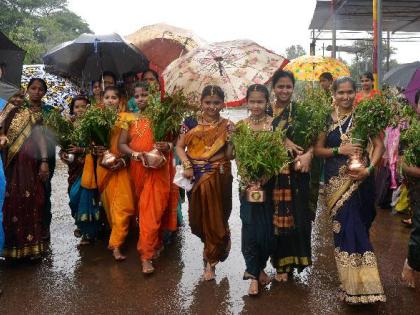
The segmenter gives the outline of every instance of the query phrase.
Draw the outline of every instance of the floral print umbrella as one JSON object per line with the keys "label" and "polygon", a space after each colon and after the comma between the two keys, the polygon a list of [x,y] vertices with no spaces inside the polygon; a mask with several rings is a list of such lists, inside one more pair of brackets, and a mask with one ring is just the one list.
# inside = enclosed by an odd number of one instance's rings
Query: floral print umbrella
{"label": "floral print umbrella", "polygon": [[237,40],[233,41],[214,43],[199,47],[171,63],[163,73],[167,93],[170,93],[178,89],[183,89],[185,93],[200,93],[206,85],[218,85],[224,90],[226,105],[230,107],[242,105],[245,99],[247,87],[252,84],[257,83],[264,84],[269,81],[273,74],[276,70],[283,67],[287,64],[288,60],[283,57],[272,52],[252,41],[246,40]]}
{"label": "floral print umbrella", "polygon": [[325,72],[330,72],[335,79],[341,76],[349,76],[350,72],[348,68],[344,63],[339,60],[333,58],[318,56],[302,56],[292,60],[284,69],[293,72],[297,80],[306,81],[318,81],[321,74]]}
{"label": "floral print umbrella", "polygon": [[47,84],[48,90],[43,100],[46,104],[52,106],[61,108],[61,110],[68,110],[72,98],[81,92],[77,85],[68,79],[55,75],[46,72],[44,65],[23,65],[22,82],[22,87],[26,88],[28,83],[31,78],[41,78],[45,80]]}

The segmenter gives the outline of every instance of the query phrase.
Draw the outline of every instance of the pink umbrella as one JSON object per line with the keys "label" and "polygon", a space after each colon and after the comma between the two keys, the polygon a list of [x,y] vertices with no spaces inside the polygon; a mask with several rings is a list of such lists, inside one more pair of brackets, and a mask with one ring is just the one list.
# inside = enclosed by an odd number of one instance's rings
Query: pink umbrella
{"label": "pink umbrella", "polygon": [[404,93],[411,105],[416,105],[415,100],[415,95],[418,90],[420,90],[420,68],[418,68],[413,75]]}

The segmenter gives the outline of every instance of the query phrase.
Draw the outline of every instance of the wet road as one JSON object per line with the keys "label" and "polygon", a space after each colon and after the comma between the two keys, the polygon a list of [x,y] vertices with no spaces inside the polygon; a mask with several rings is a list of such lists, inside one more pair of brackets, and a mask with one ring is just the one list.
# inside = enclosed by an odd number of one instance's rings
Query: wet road
{"label": "wet road", "polygon": [[[68,206],[66,171],[65,165],[59,164],[53,182],[53,216],[51,245],[48,256],[38,264],[22,263],[14,265],[0,263],[0,287],[3,291],[0,301],[0,314],[179,314],[376,314],[420,314],[420,292],[407,289],[400,284],[399,276],[407,248],[408,230],[399,223],[400,217],[391,215],[388,211],[380,210],[372,230],[372,240],[378,257],[381,275],[388,302],[382,305],[354,307],[347,306],[337,302],[336,293],[339,284],[333,257],[332,233],[327,214],[320,203],[313,231],[313,266],[286,284],[273,283],[256,298],[247,297],[248,282],[242,280],[244,263],[240,250],[240,234],[239,203],[237,197],[237,182],[234,183],[234,206],[230,220],[232,236],[232,249],[229,258],[217,267],[217,280],[210,283],[199,281],[202,273],[201,242],[190,233],[188,223],[181,227],[172,244],[166,248],[156,263],[156,273],[151,276],[143,276],[135,246],[136,236],[133,231],[125,249],[129,259],[120,263],[114,262],[104,240],[98,241],[92,246],[78,247],[78,240],[73,235],[74,226]],[[232,114],[233,119],[245,115],[242,111]],[[184,221],[187,222],[186,204],[183,205]],[[268,263],[267,271],[274,274]],[[419,277],[416,282],[420,285]]]}

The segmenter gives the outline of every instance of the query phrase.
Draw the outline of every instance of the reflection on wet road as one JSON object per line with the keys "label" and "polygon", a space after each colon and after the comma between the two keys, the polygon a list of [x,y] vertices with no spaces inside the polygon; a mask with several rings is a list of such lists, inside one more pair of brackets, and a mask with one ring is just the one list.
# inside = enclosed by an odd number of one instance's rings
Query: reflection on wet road
{"label": "reflection on wet road", "polygon": [[[146,277],[141,272],[140,263],[136,250],[136,230],[132,233],[125,249],[129,257],[125,262],[115,263],[107,249],[106,241],[99,240],[92,246],[78,247],[78,240],[73,235],[74,226],[68,206],[66,167],[59,163],[53,182],[53,214],[52,237],[49,255],[40,263],[0,264],[0,287],[3,291],[0,301],[0,314],[199,314],[410,314],[416,314],[415,309],[420,309],[420,293],[404,288],[398,279],[407,246],[408,230],[399,223],[399,219],[388,212],[380,210],[372,230],[372,238],[379,261],[380,270],[388,302],[382,305],[355,307],[344,306],[336,300],[336,292],[339,285],[333,256],[332,233],[327,214],[320,203],[313,231],[313,251],[314,265],[287,283],[273,283],[261,292],[260,296],[253,298],[247,296],[248,282],[242,280],[244,264],[240,249],[240,220],[237,182],[234,183],[234,206],[230,220],[232,236],[232,248],[229,258],[217,267],[217,277],[215,282],[208,283],[200,281],[203,265],[201,256],[202,246],[198,238],[192,235],[188,226],[186,203],[183,208],[185,222],[170,245],[156,262],[156,274]],[[246,116],[245,110],[234,110],[229,116],[234,120]],[[269,263],[266,270],[274,274]]]}

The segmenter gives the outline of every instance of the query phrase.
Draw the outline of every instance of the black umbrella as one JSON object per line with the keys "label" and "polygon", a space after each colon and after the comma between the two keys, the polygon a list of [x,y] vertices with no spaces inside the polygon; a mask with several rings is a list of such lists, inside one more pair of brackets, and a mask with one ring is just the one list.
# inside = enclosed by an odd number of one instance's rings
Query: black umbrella
{"label": "black umbrella", "polygon": [[19,89],[15,87],[15,86],[5,82],[0,81],[0,111],[3,110],[4,107],[7,102],[8,102],[9,98],[13,96]]}
{"label": "black umbrella", "polygon": [[23,61],[25,56],[25,51],[16,45],[6,36],[0,31],[0,65],[2,74],[0,77],[1,80],[6,81],[20,87]]}
{"label": "black umbrella", "polygon": [[140,51],[117,34],[103,35],[87,34],[83,34],[74,40],[60,44],[45,54],[43,58],[45,65],[50,66],[46,69],[66,76],[72,76],[89,81],[97,79],[102,75],[103,71],[111,71],[120,77],[124,73],[132,71],[137,73],[146,70],[148,66],[148,61],[141,51]]}
{"label": "black umbrella", "polygon": [[401,64],[392,69],[384,75],[383,83],[384,83],[390,86],[397,86],[405,89],[410,82],[416,70],[420,68],[420,62],[412,62],[414,63]]}

